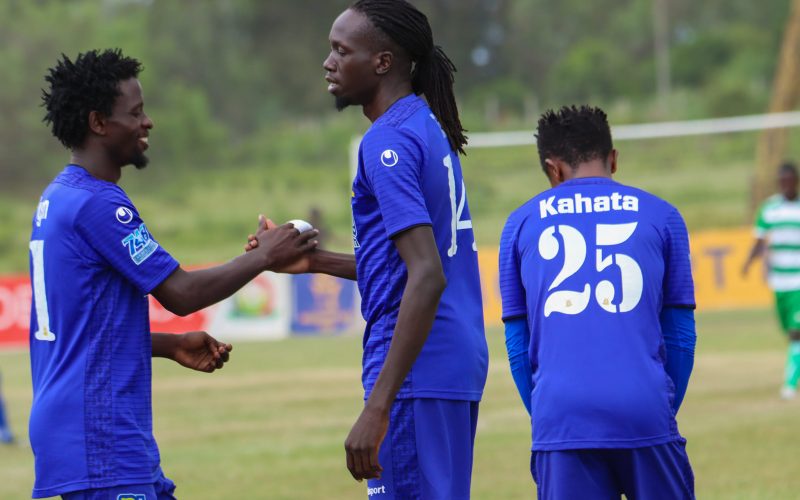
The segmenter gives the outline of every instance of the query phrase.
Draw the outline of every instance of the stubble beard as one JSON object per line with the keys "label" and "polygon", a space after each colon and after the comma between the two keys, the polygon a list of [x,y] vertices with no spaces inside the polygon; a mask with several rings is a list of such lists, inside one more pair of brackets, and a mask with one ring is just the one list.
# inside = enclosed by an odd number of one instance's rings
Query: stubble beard
{"label": "stubble beard", "polygon": [[340,112],[351,105],[352,105],[352,102],[348,99],[344,97],[338,96],[334,96],[336,109]]}
{"label": "stubble beard", "polygon": [[146,168],[149,162],[149,158],[142,153],[138,153],[130,162],[137,170],[140,170]]}

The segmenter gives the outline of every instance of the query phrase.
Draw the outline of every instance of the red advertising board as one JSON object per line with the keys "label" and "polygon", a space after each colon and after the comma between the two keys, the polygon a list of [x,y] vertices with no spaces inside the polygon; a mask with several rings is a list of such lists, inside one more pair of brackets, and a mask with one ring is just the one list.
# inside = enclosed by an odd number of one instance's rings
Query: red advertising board
{"label": "red advertising board", "polygon": [[[13,276],[0,276],[0,349],[23,347],[28,345],[31,301],[31,289],[29,277],[25,275],[15,275]],[[150,308],[151,330],[159,332],[181,332],[197,330],[203,330],[208,323],[208,309],[183,317],[176,316],[168,311],[150,296]]]}
{"label": "red advertising board", "polygon": [[27,345],[30,316],[31,298],[31,289],[28,275],[17,275],[15,276],[0,276],[0,349],[23,346]]}

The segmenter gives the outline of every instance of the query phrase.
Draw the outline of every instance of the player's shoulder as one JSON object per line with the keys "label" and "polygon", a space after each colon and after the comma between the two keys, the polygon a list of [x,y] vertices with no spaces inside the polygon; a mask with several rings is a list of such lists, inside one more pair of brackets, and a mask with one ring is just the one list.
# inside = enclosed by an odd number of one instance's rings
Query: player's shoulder
{"label": "player's shoulder", "polygon": [[68,165],[63,171],[56,176],[45,191],[46,192],[55,188],[63,187],[72,190],[76,196],[88,199],[98,198],[103,199],[129,199],[123,189],[116,184],[96,178],[87,172],[82,168],[72,165]]}
{"label": "player's shoulder", "polygon": [[537,219],[533,216],[537,215],[538,206],[541,201],[547,199],[551,194],[552,189],[548,189],[531,198],[511,212],[506,221],[504,228],[504,233],[509,233],[516,232],[530,219]]}
{"label": "player's shoulder", "polygon": [[85,210],[94,208],[100,203],[108,203],[132,205],[124,191],[117,184],[96,179],[81,168],[70,165],[54,178],[44,190],[40,198],[39,210],[41,210],[41,203],[47,203],[49,211],[70,211],[74,213],[79,213]]}
{"label": "player's shoulder", "polygon": [[401,160],[411,158],[413,162],[423,161],[426,154],[426,145],[415,129],[397,126],[387,123],[376,122],[365,134],[361,143],[361,152],[366,165],[377,165],[378,160],[384,166],[389,167],[393,166]]}
{"label": "player's shoulder", "polygon": [[770,196],[763,201],[761,205],[761,211],[772,209],[781,206],[786,201],[784,197],[780,194],[777,193]]}
{"label": "player's shoulder", "polygon": [[417,142],[421,142],[421,130],[423,126],[423,121],[430,113],[430,109],[423,99],[413,94],[400,99],[395,103],[382,115],[376,120],[364,136],[364,140],[368,142],[387,140],[405,140]]}
{"label": "player's shoulder", "polygon": [[662,210],[666,213],[670,213],[674,212],[679,213],[678,209],[670,202],[648,191],[637,187],[624,184],[618,184],[624,189],[626,194],[635,196],[639,199],[640,203],[645,203],[658,210]]}

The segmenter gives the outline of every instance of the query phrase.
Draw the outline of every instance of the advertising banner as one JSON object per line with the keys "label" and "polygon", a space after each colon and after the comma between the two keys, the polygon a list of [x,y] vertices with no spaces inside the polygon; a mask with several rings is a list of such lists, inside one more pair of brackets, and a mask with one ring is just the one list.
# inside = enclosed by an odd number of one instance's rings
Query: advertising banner
{"label": "advertising banner", "polygon": [[292,282],[292,310],[291,329],[293,333],[303,335],[313,334],[320,335],[342,334],[360,329],[360,313],[357,309],[357,288],[355,282],[322,274],[304,274],[294,276]]}
{"label": "advertising banner", "polygon": [[[358,292],[354,282],[324,275],[282,275],[265,272],[232,297],[216,305],[185,317],[178,317],[166,310],[151,297],[150,302],[151,330],[158,332],[177,332],[205,330],[221,339],[228,340],[285,338],[291,332],[301,335],[327,335],[361,331],[363,327]],[[765,282],[763,261],[759,261],[744,278],[740,271],[754,240],[750,228],[698,231],[690,235],[691,253],[698,311],[766,307],[772,303],[772,295]],[[28,326],[30,318],[31,292],[28,275],[0,277],[0,348],[25,347],[28,341]],[[483,247],[478,250],[486,326],[501,325],[501,302],[498,284],[498,247]]]}

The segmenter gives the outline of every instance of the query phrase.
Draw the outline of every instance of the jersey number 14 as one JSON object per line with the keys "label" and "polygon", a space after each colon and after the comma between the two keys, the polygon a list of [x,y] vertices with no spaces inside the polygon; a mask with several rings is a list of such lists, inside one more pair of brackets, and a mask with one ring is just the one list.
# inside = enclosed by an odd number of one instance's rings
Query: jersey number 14
{"label": "jersey number 14", "polygon": [[[472,229],[472,220],[461,220],[462,215],[466,204],[466,188],[462,177],[461,188],[461,198],[457,201],[456,185],[453,164],[450,154],[443,158],[443,162],[448,174],[448,182],[451,211],[451,244],[447,252],[448,257],[454,257],[458,251],[457,236],[457,232],[460,230]],[[473,238],[472,247],[472,251],[477,251],[476,243]]]}

